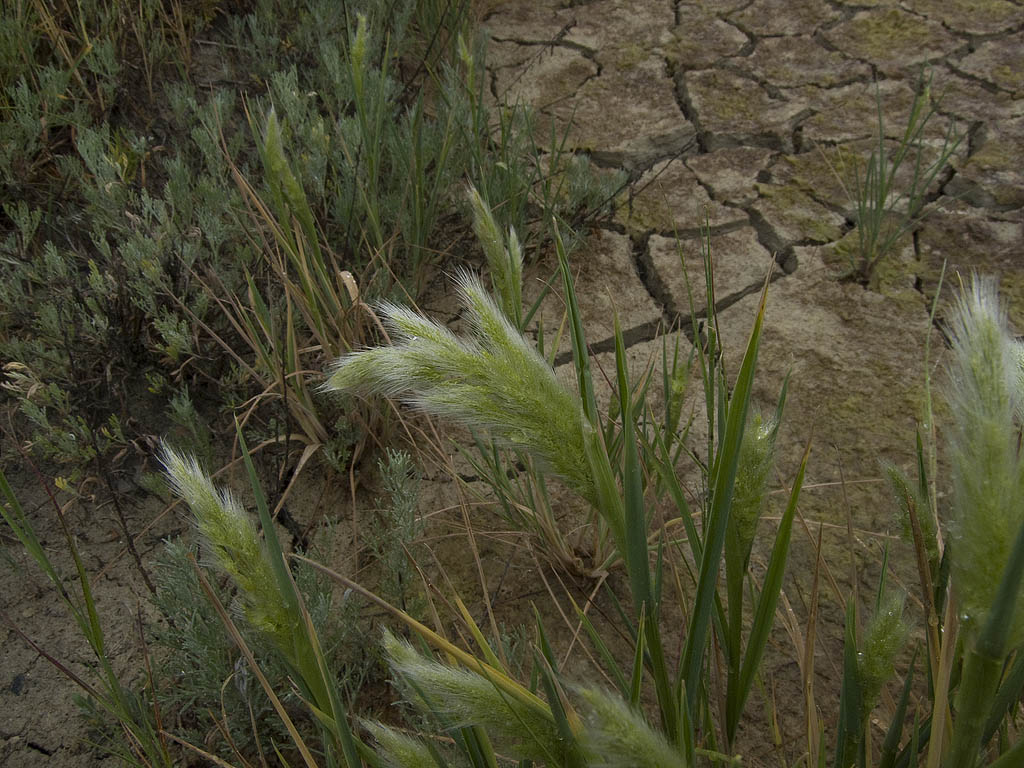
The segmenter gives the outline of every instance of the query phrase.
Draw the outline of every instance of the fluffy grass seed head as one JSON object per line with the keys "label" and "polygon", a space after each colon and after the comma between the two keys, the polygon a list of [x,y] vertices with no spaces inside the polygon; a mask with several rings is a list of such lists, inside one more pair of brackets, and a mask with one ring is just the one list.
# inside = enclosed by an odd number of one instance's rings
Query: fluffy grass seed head
{"label": "fluffy grass seed head", "polygon": [[365,72],[368,47],[368,26],[365,14],[357,14],[357,28],[354,34],[351,38],[350,47],[350,57],[352,69],[356,74],[356,78],[361,85],[362,78]]}
{"label": "fluffy grass seed head", "polygon": [[522,299],[522,279],[523,259],[521,247],[514,229],[510,228],[507,248],[502,233],[488,204],[474,187],[469,186],[469,197],[473,214],[473,229],[484,251],[490,271],[494,292],[506,317],[517,323],[521,315]]}
{"label": "fluffy grass seed head", "polygon": [[580,688],[576,691],[586,702],[588,713],[581,741],[587,760],[587,765],[597,768],[685,768],[685,758],[670,745],[663,735],[651,728],[640,714],[619,697],[596,689]]}
{"label": "fluffy grass seed head", "polygon": [[378,309],[395,341],[394,345],[363,350],[344,356],[333,366],[325,388],[401,398],[407,404],[475,431],[486,432],[506,447],[528,451],[552,471],[564,478],[574,490],[593,503],[596,496],[583,442],[583,413],[580,399],[559,382],[550,366],[511,324],[476,277],[463,272],[456,278],[470,324],[468,337],[458,338],[444,327],[402,307],[384,302]]}
{"label": "fluffy grass seed head", "polygon": [[372,735],[378,744],[377,755],[381,757],[386,768],[437,768],[437,764],[426,746],[419,740],[380,723],[371,721],[363,720],[362,724]]}
{"label": "fluffy grass seed head", "polygon": [[[992,604],[1017,531],[1024,520],[1024,469],[1018,452],[1019,422],[1022,406],[1020,347],[1009,334],[1005,313],[998,300],[996,281],[975,276],[956,304],[950,327],[952,348],[946,392],[952,412],[950,446],[953,469],[954,495],[948,527],[952,544],[951,559],[953,581],[959,601],[959,609],[970,632],[976,632],[984,622]],[[1024,596],[1019,597],[1010,638],[1011,648],[1024,641]]]}
{"label": "fluffy grass seed head", "polygon": [[904,649],[909,633],[909,628],[903,616],[904,597],[897,593],[889,593],[884,596],[878,608],[865,629],[861,650],[856,656],[861,687],[862,716],[867,717],[877,704],[882,688],[894,673],[896,656]]}
{"label": "fluffy grass seed head", "polygon": [[284,149],[281,126],[275,111],[272,107],[267,118],[262,151],[265,163],[268,183],[274,188],[278,190],[292,211],[300,213],[308,211],[308,202],[300,183],[292,171],[287,159]]}
{"label": "fluffy grass seed head", "polygon": [[741,552],[748,556],[754,537],[757,525],[765,506],[768,477],[772,468],[778,425],[774,418],[766,421],[757,413],[745,429],[741,446],[729,523],[734,529],[737,543]]}
{"label": "fluffy grass seed head", "polygon": [[922,493],[918,485],[910,480],[902,470],[890,461],[881,461],[881,468],[895,503],[896,517],[901,527],[901,534],[906,541],[913,544],[914,538],[911,511],[915,515],[919,524],[929,560],[933,563],[937,563],[939,559],[937,529],[931,506],[928,500]]}
{"label": "fluffy grass seed head", "polygon": [[277,587],[269,557],[253,522],[237,499],[227,491],[217,489],[194,457],[177,453],[165,444],[159,457],[165,467],[172,490],[187,503],[193,513],[196,525],[202,537],[206,554],[213,564],[228,574],[242,592],[244,615],[252,626],[269,637],[277,647],[287,654],[298,629]]}
{"label": "fluffy grass seed head", "polygon": [[448,666],[424,657],[410,645],[386,632],[383,644],[392,670],[409,699],[421,711],[442,717],[453,727],[476,725],[484,727],[492,738],[519,757],[557,765],[563,751],[557,729],[552,716],[544,716],[501,691],[496,683],[472,671]]}

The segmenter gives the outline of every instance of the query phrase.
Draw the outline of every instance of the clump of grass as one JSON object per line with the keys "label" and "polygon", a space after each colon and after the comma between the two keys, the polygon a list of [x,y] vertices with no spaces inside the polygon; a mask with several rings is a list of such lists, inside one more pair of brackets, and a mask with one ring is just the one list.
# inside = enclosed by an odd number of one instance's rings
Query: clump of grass
{"label": "clump of grass", "polygon": [[[857,246],[850,260],[850,273],[865,281],[869,279],[878,264],[902,237],[915,229],[928,214],[927,196],[934,181],[945,171],[966,135],[958,132],[951,121],[934,159],[928,160],[930,148],[925,136],[928,125],[937,114],[938,107],[931,94],[932,74],[922,74],[903,134],[893,151],[886,146],[885,119],[880,95],[876,90],[877,112],[877,143],[864,163],[855,160],[851,171],[852,179],[840,177],[841,185],[851,184],[846,193],[855,207]],[[908,169],[910,174],[909,186],[903,189],[898,185],[897,176]]]}
{"label": "clump of grass", "polygon": [[[952,348],[943,390],[950,407],[948,447],[952,470],[953,495],[940,531],[935,522],[936,497],[923,442],[918,435],[918,479],[914,483],[892,465],[883,467],[894,495],[905,536],[914,548],[925,609],[930,712],[911,732],[909,742],[901,743],[911,700],[914,668],[905,675],[902,693],[882,745],[883,765],[914,764],[924,752],[929,767],[968,768],[984,764],[1004,768],[1020,761],[1024,745],[993,737],[1007,726],[1007,717],[1024,688],[1024,664],[1014,654],[1024,642],[1021,608],[1024,579],[1024,519],[1021,513],[1024,468],[1019,446],[1021,387],[1019,354],[992,278],[974,276],[957,297],[948,326]],[[900,597],[884,589],[885,566],[873,617],[859,638],[856,604],[849,600],[836,761],[839,766],[864,766],[871,752],[871,714],[909,635]]]}
{"label": "clump of grass", "polygon": [[300,616],[279,589],[272,556],[261,539],[250,516],[234,495],[225,490],[218,490],[195,459],[165,448],[161,458],[173,493],[182,499],[192,511],[197,529],[202,539],[205,556],[210,564],[228,575],[239,589],[244,614],[249,623],[282,651],[291,665],[297,667],[305,661],[301,655],[309,650],[296,643],[302,636]]}
{"label": "clump of grass", "polygon": [[[610,542],[611,562],[622,562],[628,575],[633,604],[631,632],[655,686],[663,730],[673,745],[689,738],[684,722],[693,722],[702,706],[701,672],[712,626],[724,628],[730,665],[728,689],[729,739],[733,737],[764,648],[779,592],[800,481],[798,477],[779,532],[763,589],[756,602],[754,630],[743,647],[742,587],[753,529],[762,510],[782,399],[775,420],[745,432],[765,298],[731,397],[713,350],[703,359],[702,375],[712,402],[729,402],[728,409],[711,426],[709,450],[714,462],[709,471],[711,487],[703,534],[697,534],[675,472],[672,447],[677,437],[655,423],[642,432],[639,423],[649,415],[644,408],[644,384],[636,390],[629,380],[623,339],[616,326],[616,405],[606,422],[598,412],[582,324],[567,259],[556,229],[555,235],[569,316],[580,396],[571,393],[557,382],[549,366],[525,340],[475,278],[461,275],[458,282],[470,324],[470,337],[461,340],[446,329],[403,308],[383,304],[379,311],[395,334],[394,346],[360,351],[341,359],[327,381],[330,388],[401,397],[416,407],[492,435],[498,443],[531,454],[583,496],[597,512],[594,524]],[[661,487],[671,490],[700,568],[696,597],[679,670],[671,670],[663,650],[657,589],[663,574],[650,563],[648,492],[653,489],[640,466],[642,459],[657,472]],[[716,581],[724,558],[740,589],[730,582],[728,610],[722,615]],[[498,234],[491,231],[492,250],[500,258]],[[734,545],[725,546],[731,529]]]}
{"label": "clump of grass", "polygon": [[[232,494],[217,489],[192,457],[180,455],[165,445],[162,458],[172,488],[191,508],[206,551],[216,567],[226,573],[239,590],[244,614],[249,623],[280,656],[320,725],[327,754],[332,761],[343,758],[355,766],[357,745],[349,727],[347,711],[342,706],[335,674],[324,652],[320,636],[286,563],[284,553],[275,533],[266,500],[257,481],[245,441],[240,432],[239,438],[265,538],[261,539],[254,524]],[[238,645],[309,767],[313,765],[311,753],[263,672],[243,636],[222,605],[204,575],[197,573],[200,583],[234,641]]]}

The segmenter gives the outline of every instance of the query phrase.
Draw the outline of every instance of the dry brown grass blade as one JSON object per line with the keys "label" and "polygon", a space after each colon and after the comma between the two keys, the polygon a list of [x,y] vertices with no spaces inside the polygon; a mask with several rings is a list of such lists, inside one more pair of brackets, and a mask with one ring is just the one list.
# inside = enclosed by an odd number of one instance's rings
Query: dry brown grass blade
{"label": "dry brown grass blade", "polygon": [[276,520],[288,497],[303,469],[308,461],[316,452],[321,447],[317,444],[310,444],[305,447],[295,467],[292,471],[292,475],[272,513],[272,518]]}
{"label": "dry brown grass blade", "polygon": [[[588,596],[581,610],[564,584],[560,576],[556,573],[560,583],[573,605],[574,609],[584,616],[588,615],[589,612],[594,603],[594,599],[608,577],[608,574],[603,574],[599,576],[595,585]],[[564,667],[568,660],[583,628],[583,624],[582,620],[577,620],[575,628],[572,628],[572,635],[568,646],[563,657],[561,664]]]}
{"label": "dry brown grass blade", "polygon": [[[821,571],[825,576],[827,582],[839,604],[845,605],[845,600],[844,593],[839,586],[837,581],[827,561],[822,559],[820,563]],[[812,532],[807,520],[798,508],[796,514],[797,518],[800,522],[803,529],[808,540],[812,546],[816,546],[817,539]],[[838,527],[825,524],[818,522],[819,538],[823,528]]]}
{"label": "dry brown grass blade", "polygon": [[[222,737],[245,768],[251,768],[250,764],[241,753],[237,746],[228,726],[228,719],[225,692],[228,686],[233,680],[235,676],[234,672],[223,681],[220,693],[221,717],[218,719],[214,717],[212,711],[208,711]],[[253,709],[251,703],[247,702],[247,707],[250,717],[250,721],[257,749],[262,759],[263,755],[263,750],[258,738]],[[263,763],[266,768],[266,762],[264,758]]]}
{"label": "dry brown grass blade", "polygon": [[75,673],[67,666],[50,654],[27,635],[4,611],[0,611],[0,618],[18,637],[62,674],[77,685],[91,697],[96,700],[100,700],[102,696],[95,688]]}
{"label": "dry brown grass blade", "polygon": [[[573,646],[582,627],[582,621],[577,623],[574,629],[572,620],[568,617],[544,573],[544,568],[531,547],[530,554],[534,561],[537,573],[540,577],[560,617],[566,626],[573,634],[570,644],[563,657],[562,666],[568,661]],[[582,649],[593,667],[605,678],[606,683],[610,689],[614,689],[614,682],[607,674],[587,646],[580,644]],[[556,576],[562,589],[569,599],[575,609],[579,610],[568,589],[556,571]],[[599,583],[588,599],[586,605],[588,609],[592,604],[592,600],[601,584]]]}
{"label": "dry brown grass blade", "polygon": [[[82,37],[82,50],[77,57],[72,54],[65,39],[71,35],[62,29],[48,5],[40,0],[35,0],[35,6],[43,29],[51,43],[65,61],[69,70],[82,89],[87,95],[92,96],[78,68],[78,64],[81,60],[91,49],[92,45],[88,38],[83,19],[79,19]],[[98,105],[101,111],[105,109],[101,93],[97,89],[96,96]],[[65,10],[70,16],[70,10],[65,3]]]}
{"label": "dry brown grass blade", "polygon": [[157,693],[156,680],[153,672],[148,645],[146,641],[145,630],[141,609],[141,605],[137,605],[136,611],[137,627],[142,650],[146,676],[152,695],[152,708],[156,731],[164,751],[167,752],[167,743],[164,735],[163,721]]}
{"label": "dry brown grass blade", "polygon": [[916,561],[919,577],[928,635],[928,657],[931,667],[932,679],[938,679],[940,663],[940,643],[938,623],[934,600],[934,586],[932,580],[927,548],[915,503],[912,499],[907,499],[907,506],[911,527]]}
{"label": "dry brown grass blade", "polygon": [[[466,534],[472,554],[482,592],[482,597],[493,637],[501,637],[494,614],[488,583],[479,552],[467,504],[461,486],[457,486],[459,494],[459,507],[466,530]],[[507,668],[507,659],[502,658],[502,662]]]}
{"label": "dry brown grass blade", "polygon": [[799,620],[785,591],[780,591],[780,601],[777,611],[782,625],[794,647],[796,660],[800,671],[805,714],[805,732],[807,747],[807,766],[815,766],[819,765],[821,724],[814,692],[815,651],[820,582],[820,578],[823,562],[821,555],[821,543],[823,526],[819,525],[819,531],[815,550],[816,560],[813,575],[806,628],[802,629]]}
{"label": "dry brown grass blade", "polygon": [[214,754],[202,749],[188,741],[177,736],[170,732],[162,732],[165,737],[193,752],[212,764],[221,768],[238,768]]}

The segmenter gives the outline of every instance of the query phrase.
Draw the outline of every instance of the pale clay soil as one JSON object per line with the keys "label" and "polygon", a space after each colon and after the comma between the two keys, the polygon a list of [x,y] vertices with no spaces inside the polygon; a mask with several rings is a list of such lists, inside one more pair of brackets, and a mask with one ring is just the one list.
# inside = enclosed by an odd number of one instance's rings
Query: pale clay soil
{"label": "pale clay soil", "polygon": [[[910,469],[924,392],[926,339],[931,338],[933,365],[943,360],[941,320],[952,282],[944,289],[935,326],[928,319],[944,259],[949,276],[974,270],[999,275],[1011,323],[1019,333],[1024,327],[1024,5],[1015,0],[861,0],[722,0],[690,3],[665,0],[599,0],[577,3],[514,0],[492,3],[483,23],[491,38],[488,57],[493,96],[532,105],[539,112],[539,136],[566,135],[566,149],[587,154],[599,169],[624,169],[631,180],[615,215],[601,223],[572,257],[586,329],[599,363],[610,365],[613,310],[621,316],[636,375],[662,350],[656,332],[691,316],[678,254],[693,271],[700,268],[700,226],[708,222],[714,259],[717,303],[728,371],[737,368],[767,271],[772,275],[754,404],[772,410],[785,374],[792,373],[786,417],[780,437],[777,488],[792,478],[807,440],[814,439],[801,510],[808,532],[795,535],[787,593],[801,617],[814,557],[810,541],[821,530],[826,552],[841,552],[848,540],[847,518],[856,543],[854,560],[836,555],[830,564],[841,591],[852,587],[854,565],[864,594],[874,590],[883,543],[901,555],[889,500],[878,480],[881,457]],[[901,134],[922,64],[933,71],[932,92],[943,99],[927,138],[937,147],[950,120],[966,135],[952,166],[931,189],[934,213],[890,254],[868,285],[842,280],[852,206],[832,170],[843,148],[864,153],[876,128],[875,78],[893,140]],[[8,767],[113,765],[89,751],[71,699],[72,686],[5,626],[0,661],[0,764]],[[150,608],[107,505],[71,514],[95,585],[114,656],[125,669],[138,670],[141,659],[135,617]],[[0,569],[2,610],[47,650],[82,672],[90,658],[50,587],[18,546],[5,536],[2,542],[12,566]],[[780,629],[773,640],[764,669],[767,684],[779,690],[776,706],[784,742],[780,754],[765,739],[763,701],[748,704],[751,729],[745,765],[765,765],[798,758],[804,729],[793,647]],[[833,594],[822,594],[816,687],[827,728],[836,707],[843,610]],[[487,585],[500,613],[524,616],[521,598],[543,599],[527,558],[507,574],[499,543],[483,535],[482,551],[501,558]],[[166,537],[186,528],[178,513],[170,513],[137,539],[147,563]],[[426,471],[424,514],[452,504],[445,475]],[[318,487],[290,504],[304,515],[351,515],[320,495]],[[138,493],[128,501],[132,529],[139,533],[162,507]],[[30,508],[54,554],[63,551],[51,513],[36,495]],[[423,309],[454,321],[448,291],[441,280]],[[544,255],[528,274],[527,296],[552,272],[552,259]],[[552,296],[542,308],[546,327],[556,327],[562,310]],[[566,376],[572,364],[563,349],[557,360]]]}

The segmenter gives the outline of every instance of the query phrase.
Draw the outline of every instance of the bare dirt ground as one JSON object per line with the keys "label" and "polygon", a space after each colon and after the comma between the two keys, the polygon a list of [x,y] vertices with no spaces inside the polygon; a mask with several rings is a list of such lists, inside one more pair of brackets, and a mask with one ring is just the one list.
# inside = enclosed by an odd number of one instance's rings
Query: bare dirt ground
{"label": "bare dirt ground", "polygon": [[[942,364],[943,336],[929,318],[943,261],[949,275],[974,271],[999,274],[1013,327],[1024,330],[1024,175],[1024,4],[1013,0],[915,0],[847,3],[836,0],[717,0],[713,2],[512,0],[493,3],[483,23],[490,36],[489,65],[493,96],[534,105],[541,117],[540,137],[565,132],[566,146],[604,168],[625,170],[631,181],[614,217],[600,224],[573,257],[590,342],[598,355],[610,351],[611,309],[619,311],[638,371],[659,346],[655,333],[690,317],[677,246],[691,268],[700,263],[700,226],[710,227],[726,365],[735,368],[756,309],[757,292],[769,268],[773,274],[755,403],[772,409],[785,374],[793,375],[778,459],[779,488],[792,478],[807,440],[814,444],[801,511],[810,535],[795,539],[787,591],[799,615],[814,556],[810,541],[821,529],[826,552],[843,552],[851,532],[857,544],[853,563],[837,555],[829,564],[841,589],[874,590],[880,552],[887,541],[898,551],[890,502],[878,478],[880,457],[909,468],[923,399],[926,339],[931,338],[933,364]],[[877,127],[876,92],[884,105],[888,138],[901,136],[922,66],[932,71],[932,94],[942,99],[927,136],[937,148],[950,121],[965,137],[949,169],[929,191],[933,213],[887,257],[867,281],[844,279],[854,209],[833,171],[847,150],[863,156]],[[83,742],[86,734],[71,702],[72,686],[6,627],[0,658],[0,763],[8,767],[105,765]],[[71,512],[91,572],[120,667],[138,670],[137,616],[147,600],[108,506],[83,505]],[[9,566],[0,570],[2,610],[43,647],[80,670],[91,660],[52,590],[14,541],[3,539]],[[501,564],[486,578],[496,604],[512,619],[523,603],[544,598],[520,549],[512,558],[502,536],[483,536],[483,550]],[[773,764],[799,756],[803,714],[798,696],[779,694],[775,701],[785,745],[765,744],[757,701],[747,707],[754,721],[746,765]],[[836,703],[843,616],[839,601],[823,597],[818,655],[819,700],[826,723]],[[782,693],[800,681],[792,649],[780,630],[765,668],[766,679]],[[26,473],[20,488],[48,546],[63,551],[53,518]],[[137,540],[147,562],[162,538],[186,527],[171,514]],[[138,492],[130,506],[129,528],[140,532],[160,508]],[[425,514],[447,507],[440,478],[423,496]],[[540,263],[535,274],[550,274],[550,263]],[[553,299],[544,312],[560,313]]]}

